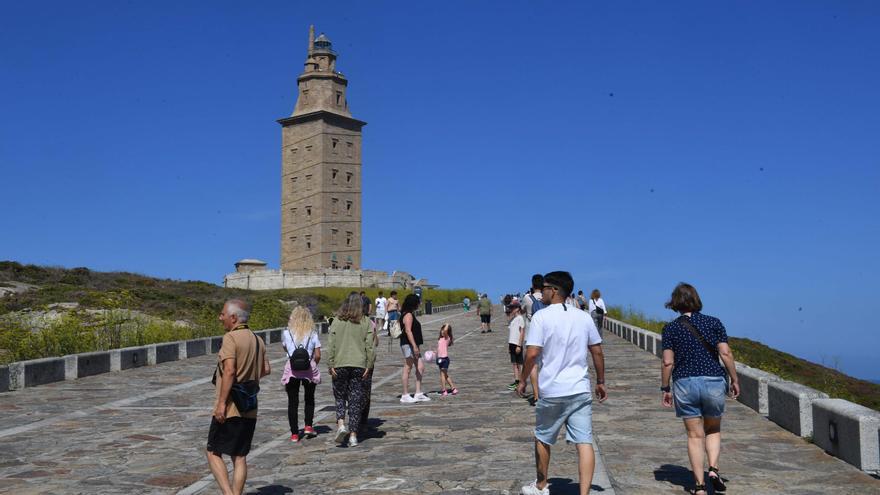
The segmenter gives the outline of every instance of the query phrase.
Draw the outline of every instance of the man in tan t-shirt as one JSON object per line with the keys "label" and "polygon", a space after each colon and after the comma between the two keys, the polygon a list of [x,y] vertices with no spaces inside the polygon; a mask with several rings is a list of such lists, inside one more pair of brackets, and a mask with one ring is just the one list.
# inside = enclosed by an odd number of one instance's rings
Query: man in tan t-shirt
{"label": "man in tan t-shirt", "polygon": [[[240,495],[243,491],[247,474],[246,457],[250,449],[256,424],[257,408],[240,414],[231,398],[230,391],[234,383],[260,379],[270,373],[270,367],[266,353],[265,343],[247,327],[251,305],[233,298],[225,303],[219,318],[226,332],[218,356],[218,363],[215,375],[215,401],[206,451],[209,467],[224,495]],[[234,470],[232,484],[229,479],[226,465],[222,457],[225,453],[232,458]]]}

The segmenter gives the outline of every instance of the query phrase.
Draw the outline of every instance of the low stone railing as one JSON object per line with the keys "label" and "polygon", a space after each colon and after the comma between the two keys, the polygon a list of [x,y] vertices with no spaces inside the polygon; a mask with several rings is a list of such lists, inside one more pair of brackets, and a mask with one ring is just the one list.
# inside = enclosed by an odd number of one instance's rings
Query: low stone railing
{"label": "low stone railing", "polygon": [[[223,336],[212,337],[93,352],[16,362],[0,368],[0,392],[6,392],[60,381],[71,380],[88,376],[181,360],[219,352]],[[267,344],[280,342],[283,328],[253,331],[256,335],[262,338]],[[315,331],[326,334],[328,323],[316,323]]]}
{"label": "low stone railing", "polygon": [[[880,474],[880,413],[866,407],[840,399],[830,399],[827,394],[794,382],[785,380],[776,375],[736,362],[737,373],[740,385],[739,401],[792,433],[811,440],[815,444],[827,452],[869,473]],[[620,321],[606,317],[603,324],[604,330],[609,331],[659,358],[662,354],[662,336]]]}

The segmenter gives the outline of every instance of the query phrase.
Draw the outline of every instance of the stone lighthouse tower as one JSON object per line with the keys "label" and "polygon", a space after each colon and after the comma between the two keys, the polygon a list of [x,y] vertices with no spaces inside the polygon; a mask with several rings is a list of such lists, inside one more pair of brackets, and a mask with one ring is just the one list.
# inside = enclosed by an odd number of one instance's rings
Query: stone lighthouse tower
{"label": "stone lighthouse tower", "polygon": [[308,51],[303,73],[298,77],[298,97],[291,117],[278,120],[282,127],[281,264],[281,271],[308,269],[361,269],[361,130],[365,122],[352,118],[346,95],[348,81],[336,68],[337,55],[329,39],[322,33],[316,39],[313,25],[309,31]]}

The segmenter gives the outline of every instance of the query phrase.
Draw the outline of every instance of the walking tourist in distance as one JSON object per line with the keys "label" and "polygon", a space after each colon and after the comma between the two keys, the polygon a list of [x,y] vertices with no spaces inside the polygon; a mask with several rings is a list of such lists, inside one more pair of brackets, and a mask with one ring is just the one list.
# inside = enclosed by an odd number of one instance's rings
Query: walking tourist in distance
{"label": "walking tourist in distance", "polygon": [[400,307],[399,302],[397,298],[398,291],[392,290],[388,299],[387,300],[387,306],[388,330],[387,334],[390,336],[391,334],[390,327],[391,323],[395,321],[399,323]]}
{"label": "walking tourist in distance", "polygon": [[440,330],[437,347],[437,355],[436,360],[440,373],[442,396],[447,396],[448,394],[457,395],[458,391],[453,381],[449,375],[448,371],[450,364],[449,353],[448,349],[453,345],[454,341],[451,324],[443,324]]}
{"label": "walking tourist in distance", "polygon": [[469,297],[465,296],[462,301],[464,312],[468,312],[470,308],[471,301]]}
{"label": "walking tourist in distance", "polygon": [[[546,306],[542,302],[543,274],[534,274],[531,279],[531,288],[523,300],[522,307],[526,325],[525,333],[527,342],[529,328],[531,320],[535,313]],[[530,403],[534,406],[539,398],[538,371],[538,366],[534,366],[529,375],[529,379],[532,386],[533,396]],[[525,349],[524,351],[524,360],[525,358]]]}
{"label": "walking tourist in distance", "polygon": [[479,317],[481,321],[481,333],[491,332],[491,323],[492,305],[490,300],[486,294],[482,294],[477,304]]}
{"label": "walking tourist in distance", "polygon": [[[352,292],[344,301],[338,311],[336,317],[330,327],[326,357],[332,382],[336,407],[337,429],[335,441],[341,444],[347,440],[349,448],[358,445],[357,436],[365,403],[363,381],[369,374],[374,365],[375,358],[372,332],[369,319],[363,314],[363,300],[359,294]],[[348,414],[348,423],[346,427],[346,409]]]}
{"label": "walking tourist in distance", "polygon": [[[255,401],[243,401],[233,400],[233,385],[238,384],[255,394],[260,378],[271,373],[264,342],[247,327],[251,306],[242,300],[232,299],[224,304],[219,319],[225,331],[218,355],[218,361],[214,376],[215,386],[215,399],[212,419],[209,431],[206,452],[209,467],[223,495],[240,495],[243,491],[247,476],[247,466],[246,457],[250,450],[257,419],[257,405]],[[231,456],[233,464],[233,477],[230,483],[226,462],[222,459],[223,454]],[[240,411],[237,402],[245,410]]]}
{"label": "walking tourist in distance", "polygon": [[546,274],[543,281],[543,302],[549,305],[533,315],[526,342],[526,359],[517,393],[522,396],[525,388],[525,381],[539,358],[541,363],[539,374],[541,394],[536,407],[535,450],[537,474],[535,481],[522,487],[521,493],[527,495],[549,495],[548,474],[551,450],[562,427],[566,427],[566,440],[577,445],[580,495],[589,494],[595,465],[595,457],[592,445],[592,397],[588,368],[587,351],[591,354],[596,370],[596,397],[602,403],[607,397],[604,382],[604,359],[600,337],[593,322],[585,312],[566,307],[565,300],[573,291],[574,283],[569,272],[557,271]]}
{"label": "walking tourist in distance", "polygon": [[506,312],[509,319],[508,326],[508,349],[514,377],[514,382],[507,387],[513,391],[519,383],[523,362],[523,349],[525,334],[525,320],[521,313],[521,309],[519,301],[512,299],[506,308]]}
{"label": "walking tourist in distance", "polygon": [[387,310],[387,299],[383,296],[383,291],[380,290],[378,293],[378,297],[374,300],[375,306],[375,319],[377,331],[385,329],[385,325]]}
{"label": "walking tourist in distance", "polygon": [[[424,365],[419,346],[423,345],[423,339],[421,325],[414,314],[419,306],[419,298],[414,294],[409,294],[404,300],[401,311],[401,320],[402,332],[400,338],[400,346],[404,361],[404,365],[402,373],[402,383],[403,391],[400,399],[400,403],[410,403],[428,401],[432,400],[422,392],[422,379],[424,371]],[[414,367],[416,383],[414,396],[409,394],[409,374]]]}
{"label": "walking tourist in distance", "polygon": [[[287,414],[291,433],[290,442],[298,442],[302,437],[311,438],[317,435],[313,425],[316,386],[321,382],[321,375],[318,367],[321,357],[321,345],[310,310],[300,306],[294,309],[290,315],[286,331],[282,333],[282,345],[289,359],[285,363],[282,379],[288,398]],[[304,389],[304,428],[301,436],[298,427],[299,392],[301,387]]]}
{"label": "walking tourist in distance", "polygon": [[361,291],[360,296],[362,300],[363,306],[363,315],[369,318],[372,311],[372,303],[370,299],[366,294],[365,291]]}
{"label": "walking tourist in distance", "polygon": [[[730,393],[733,398],[737,398],[740,392],[733,354],[729,347],[725,328],[719,319],[701,313],[703,305],[695,287],[685,283],[679,283],[675,288],[666,307],[682,315],[668,324],[662,330],[662,343],[663,347],[661,377],[662,405],[666,407],[675,407],[676,416],[683,419],[687,435],[688,455],[694,475],[695,487],[690,492],[697,495],[707,495],[704,474],[704,451],[708,457],[708,476],[716,493],[727,489],[719,472],[719,459],[721,447],[721,422],[725,407],[725,397],[728,392],[726,374],[730,377]],[[719,355],[723,365],[719,364]]]}
{"label": "walking tourist in distance", "polygon": [[587,310],[588,306],[587,298],[585,296],[582,290],[579,290],[577,294],[577,305],[580,310]]}
{"label": "walking tourist in distance", "polygon": [[604,301],[601,297],[601,293],[598,289],[594,289],[591,293],[591,296],[589,302],[588,310],[601,336],[602,334],[605,314],[608,312]]}

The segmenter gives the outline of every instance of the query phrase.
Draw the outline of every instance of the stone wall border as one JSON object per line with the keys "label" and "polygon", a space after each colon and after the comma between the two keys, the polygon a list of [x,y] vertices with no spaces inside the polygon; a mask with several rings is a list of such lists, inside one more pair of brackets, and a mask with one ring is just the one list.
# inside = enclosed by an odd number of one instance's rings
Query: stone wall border
{"label": "stone wall border", "polygon": [[[110,372],[118,371],[153,365],[217,353],[222,345],[222,335],[185,341],[169,342],[132,347],[16,362],[0,367],[0,393],[7,393],[26,388]],[[280,342],[283,328],[254,331],[266,344]],[[326,333],[326,324],[316,323],[315,331]]]}

